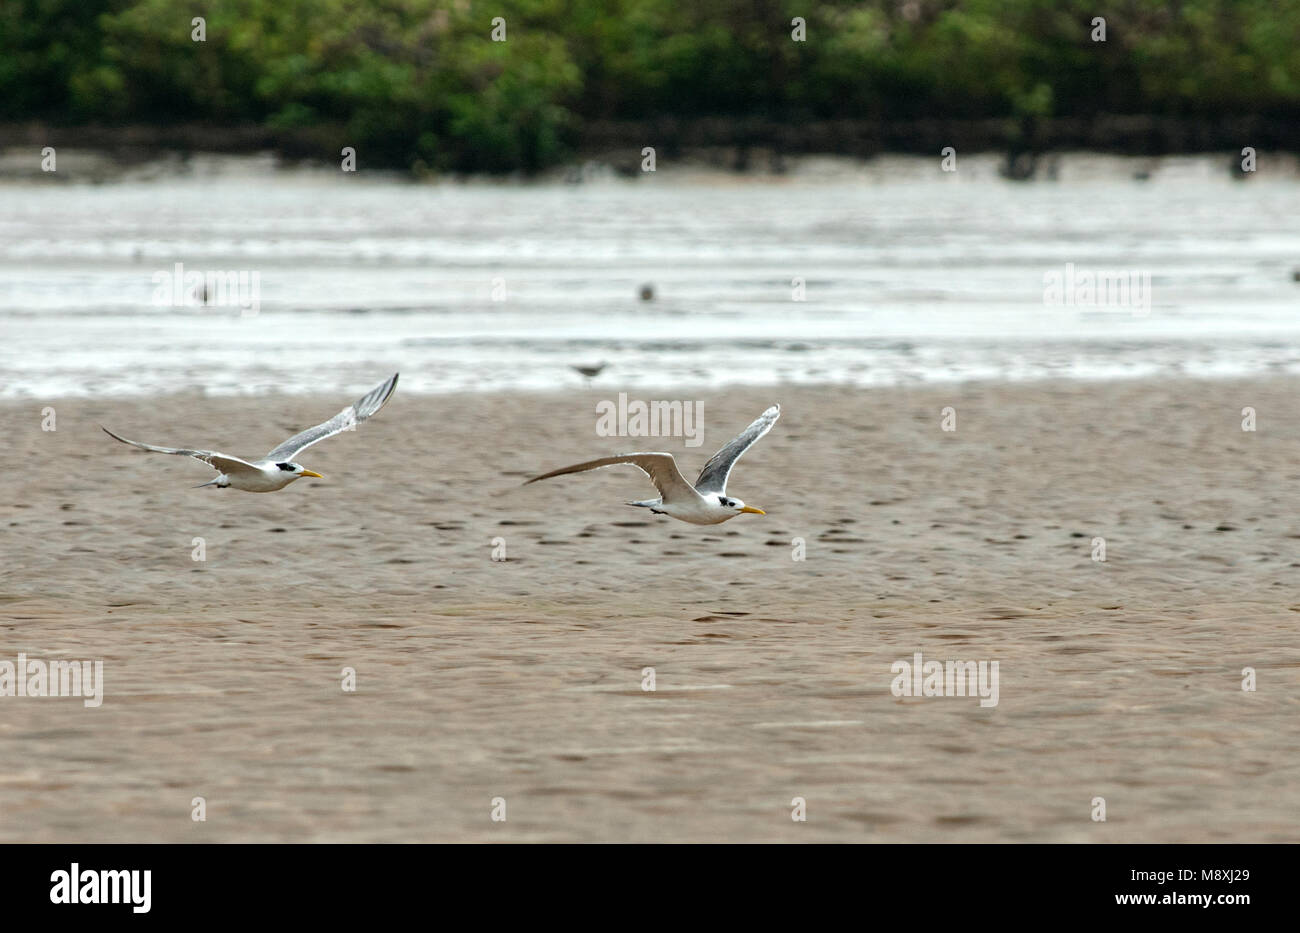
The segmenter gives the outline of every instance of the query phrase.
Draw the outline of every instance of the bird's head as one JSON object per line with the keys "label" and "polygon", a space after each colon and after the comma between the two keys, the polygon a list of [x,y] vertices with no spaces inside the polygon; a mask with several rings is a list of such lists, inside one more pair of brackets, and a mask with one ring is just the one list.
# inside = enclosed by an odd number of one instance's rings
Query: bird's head
{"label": "bird's head", "polygon": [[281,471],[292,474],[296,477],[308,477],[323,478],[322,474],[317,473],[306,469],[299,464],[291,461],[278,463],[274,465]]}
{"label": "bird's head", "polygon": [[767,514],[763,510],[745,505],[743,501],[733,497],[723,496],[719,496],[719,503],[722,507],[733,511],[737,513],[748,513],[764,515]]}

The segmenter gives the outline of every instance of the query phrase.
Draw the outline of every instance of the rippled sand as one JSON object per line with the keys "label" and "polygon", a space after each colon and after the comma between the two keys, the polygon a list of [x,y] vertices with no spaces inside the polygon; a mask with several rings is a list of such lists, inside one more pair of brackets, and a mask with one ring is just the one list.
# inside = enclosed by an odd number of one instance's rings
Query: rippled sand
{"label": "rippled sand", "polygon": [[[0,657],[103,659],[107,694],[99,710],[72,699],[0,697],[0,838],[9,841],[751,840],[756,841],[1300,841],[1300,414],[1300,379],[1270,381],[965,386],[883,390],[737,389],[705,394],[706,444],[596,437],[594,403],[619,387],[544,396],[396,397],[376,419],[300,458],[325,476],[268,496],[189,488],[211,474],[198,462],[133,452],[98,432],[97,422],[147,442],[206,444],[252,455],[336,409],[344,398],[6,402]],[[716,447],[774,400],[783,403],[783,420],[738,466],[730,491],[769,512],[702,529],[622,507],[651,489],[632,469],[517,487],[527,473],[619,449],[673,449],[691,476]],[[1000,705],[982,710],[974,698],[895,698],[890,665],[920,650],[926,658],[999,661]],[[807,823],[790,820],[792,797],[807,799]],[[43,406],[57,409],[57,432],[40,431]],[[941,408],[957,410],[957,432],[940,431]],[[1257,409],[1258,431],[1241,431],[1242,407]],[[190,820],[193,797],[207,798],[207,822]],[[1258,691],[1241,691],[1242,668],[1257,669]],[[342,668],[356,669],[356,693],[340,689]],[[1091,820],[1094,796],[1106,798],[1107,822]],[[1106,538],[1107,562],[1091,560],[1095,536]],[[491,821],[494,797],[506,798],[506,822]],[[193,538],[206,539],[206,562],[192,561]],[[644,667],[655,668],[656,692],[641,690]],[[791,560],[793,538],[806,541],[806,561]],[[508,561],[492,561],[494,537],[503,539]]]}

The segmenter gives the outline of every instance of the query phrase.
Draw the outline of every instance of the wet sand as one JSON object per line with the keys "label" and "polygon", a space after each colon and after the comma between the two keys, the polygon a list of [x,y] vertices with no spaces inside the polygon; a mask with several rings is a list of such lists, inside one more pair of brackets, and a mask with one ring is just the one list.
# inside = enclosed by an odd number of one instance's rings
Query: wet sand
{"label": "wet sand", "polygon": [[[1300,378],[1231,382],[990,385],[889,389],[740,388],[703,394],[705,443],[596,437],[595,401],[618,396],[618,385],[552,395],[396,396],[379,417],[299,458],[324,476],[267,496],[192,487],[212,474],[197,461],[134,452],[99,433],[97,423],[150,443],[196,443],[251,456],[336,410],[347,398],[168,398],[7,402],[0,409],[5,438],[0,658],[103,659],[106,696],[97,710],[74,698],[0,697],[0,839],[7,841],[1032,841],[1065,842],[1300,841]],[[770,513],[697,528],[620,505],[653,492],[630,467],[518,488],[527,474],[623,449],[672,449],[688,474],[773,400],[783,404],[783,420],[738,465],[729,491]],[[920,651],[925,658],[999,661],[999,705],[986,709],[971,697],[894,697],[890,664]],[[807,799],[807,822],[791,821],[791,798]],[[1241,431],[1242,407],[1257,410],[1258,431]],[[1257,669],[1258,691],[1242,692],[1242,668]],[[944,406],[956,408],[957,431],[939,429]],[[57,431],[40,430],[44,406],[56,408]],[[1106,798],[1107,822],[1092,821],[1093,797]],[[191,820],[193,797],[206,798],[207,821]],[[356,692],[341,690],[342,668],[356,669]],[[1093,537],[1106,538],[1107,561],[1093,561]],[[506,799],[506,822],[491,820],[495,797]],[[655,668],[656,691],[642,691],[643,668]],[[804,539],[807,559],[792,561],[792,539]],[[206,561],[193,561],[194,537],[205,539]]]}

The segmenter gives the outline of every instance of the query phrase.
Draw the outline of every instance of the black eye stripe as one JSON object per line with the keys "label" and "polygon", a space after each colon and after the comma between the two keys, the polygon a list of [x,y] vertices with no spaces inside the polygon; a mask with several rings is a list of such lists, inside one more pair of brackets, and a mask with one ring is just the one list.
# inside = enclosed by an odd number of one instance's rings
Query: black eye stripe
{"label": "black eye stripe", "polygon": [[280,470],[285,471],[292,472],[294,468],[290,463],[277,463],[276,465]]}

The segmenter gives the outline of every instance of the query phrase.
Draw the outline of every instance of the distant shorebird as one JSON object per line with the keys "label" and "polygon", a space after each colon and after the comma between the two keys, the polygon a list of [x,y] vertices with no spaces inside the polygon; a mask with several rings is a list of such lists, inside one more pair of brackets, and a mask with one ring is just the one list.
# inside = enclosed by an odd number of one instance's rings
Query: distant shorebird
{"label": "distant shorebird", "polygon": [[152,452],[189,456],[202,461],[218,471],[216,478],[195,488],[210,486],[225,488],[230,487],[250,492],[272,492],[283,488],[301,477],[323,478],[321,474],[306,469],[292,459],[301,452],[320,441],[354,427],[380,410],[393,392],[399,375],[395,375],[327,421],[306,430],[283,442],[260,459],[251,461],[209,450],[181,449],[149,445],[123,438],[104,428],[105,433],[122,442]]}
{"label": "distant shorebird", "polygon": [[582,375],[588,383],[602,372],[609,365],[603,361],[595,365],[573,365],[571,368]]}
{"label": "distant shorebird", "polygon": [[653,286],[649,283],[641,285],[639,292],[639,296],[642,301],[650,301],[654,299],[655,292]]}
{"label": "distant shorebird", "polygon": [[620,464],[632,464],[646,473],[661,494],[660,498],[625,503],[694,524],[707,525],[722,523],[742,513],[766,514],[763,510],[745,505],[743,501],[725,494],[728,477],[735,463],[746,450],[769,431],[780,415],[780,405],[772,405],[740,434],[721,449],[707,462],[693,486],[680,473],[672,454],[664,452],[631,453],[598,459],[558,469],[527,480],[524,485],[557,476],[588,471]]}

